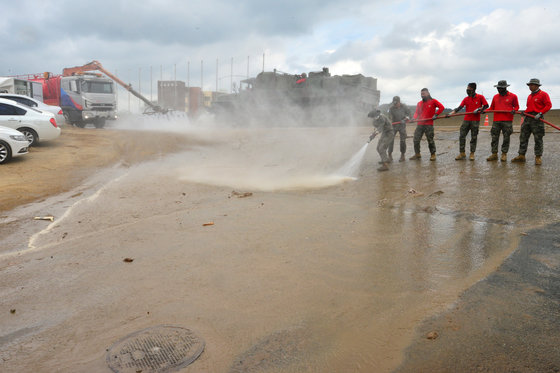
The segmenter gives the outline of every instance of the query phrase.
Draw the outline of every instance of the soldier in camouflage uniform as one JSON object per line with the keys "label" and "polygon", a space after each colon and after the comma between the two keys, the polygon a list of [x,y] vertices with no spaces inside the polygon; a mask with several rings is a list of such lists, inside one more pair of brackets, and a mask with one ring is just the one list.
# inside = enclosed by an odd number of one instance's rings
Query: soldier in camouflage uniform
{"label": "soldier in camouflage uniform", "polygon": [[[389,114],[392,122],[400,122],[396,124],[393,124],[394,136],[395,138],[397,133],[399,133],[400,141],[400,148],[401,156],[399,162],[405,161],[406,143],[407,134],[406,131],[406,122],[410,120],[411,113],[407,105],[401,103],[399,96],[394,96],[392,104],[389,109]],[[388,150],[388,154],[389,162],[392,162],[392,155],[394,144],[394,139],[390,143]]]}
{"label": "soldier in camouflage uniform", "polygon": [[[492,153],[487,159],[487,161],[496,161],[499,159],[503,162],[507,161],[507,155],[509,148],[510,140],[510,136],[513,132],[513,116],[519,108],[519,105],[517,96],[506,89],[510,86],[506,80],[500,80],[497,85],[493,86],[497,88],[498,92],[493,98],[489,109],[500,111],[494,113],[491,131],[491,149]],[[501,132],[503,135],[503,140],[501,149],[502,153],[500,158],[498,158],[499,138]]]}
{"label": "soldier in camouflage uniform", "polygon": [[[387,150],[391,142],[393,142],[394,136],[393,128],[391,122],[387,117],[388,116],[383,115],[379,109],[375,109],[368,114],[368,118],[369,117],[373,118],[373,125],[377,132],[381,134],[381,136],[378,141],[377,150],[381,158],[381,162],[382,166],[377,171],[385,171],[389,170],[388,165],[388,157]],[[370,136],[370,141],[375,137],[375,133]]]}
{"label": "soldier in camouflage uniform", "polygon": [[459,145],[460,153],[454,160],[462,160],[466,159],[465,149],[466,145],[466,137],[469,131],[471,132],[470,151],[469,159],[474,161],[475,157],[474,156],[477,144],[477,136],[479,131],[480,115],[489,106],[484,96],[476,93],[477,83],[472,82],[468,83],[466,91],[467,95],[462,101],[459,106],[451,111],[446,117],[460,111],[465,107],[466,114],[460,128]]}
{"label": "soldier in camouflage uniform", "polygon": [[534,141],[535,165],[542,165],[543,143],[543,137],[545,134],[544,122],[541,121],[544,114],[550,110],[552,106],[550,98],[548,94],[540,89],[541,84],[539,79],[533,78],[527,84],[531,92],[527,99],[527,108],[525,113],[533,115],[534,119],[526,115],[520,131],[520,138],[519,155],[512,160],[512,162],[525,162],[525,155],[527,151],[529,138],[533,133]]}

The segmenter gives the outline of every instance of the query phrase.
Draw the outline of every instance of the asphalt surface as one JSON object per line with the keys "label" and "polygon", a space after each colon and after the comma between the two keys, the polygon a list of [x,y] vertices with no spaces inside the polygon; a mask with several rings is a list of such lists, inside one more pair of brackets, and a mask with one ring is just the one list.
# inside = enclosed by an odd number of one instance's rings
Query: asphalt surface
{"label": "asphalt surface", "polygon": [[452,309],[426,321],[418,329],[417,342],[408,348],[406,361],[395,372],[555,372],[560,372],[560,222],[529,231],[513,254],[492,274],[463,293]]}

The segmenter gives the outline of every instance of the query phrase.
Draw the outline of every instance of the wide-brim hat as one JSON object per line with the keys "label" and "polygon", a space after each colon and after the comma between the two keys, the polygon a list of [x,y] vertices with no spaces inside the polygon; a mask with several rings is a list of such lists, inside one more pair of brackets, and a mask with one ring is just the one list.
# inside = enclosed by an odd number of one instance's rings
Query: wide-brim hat
{"label": "wide-brim hat", "polygon": [[540,80],[536,78],[532,78],[528,83],[525,84],[529,85],[534,84],[540,86],[541,86]]}
{"label": "wide-brim hat", "polygon": [[505,80],[500,80],[497,85],[494,85],[494,87],[501,88],[506,88],[510,86],[510,85],[506,83],[508,82]]}

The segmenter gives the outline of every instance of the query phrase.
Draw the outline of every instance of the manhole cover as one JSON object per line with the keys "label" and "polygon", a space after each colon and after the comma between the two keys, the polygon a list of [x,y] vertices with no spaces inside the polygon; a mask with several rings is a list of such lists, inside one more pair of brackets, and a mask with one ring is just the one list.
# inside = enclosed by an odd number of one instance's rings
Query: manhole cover
{"label": "manhole cover", "polygon": [[190,364],[200,356],[204,349],[205,342],[190,330],[180,327],[164,325],[145,329],[131,334],[113,344],[107,352],[107,362],[112,371],[118,373],[146,373],[150,372],[157,373],[168,372],[182,368]]}

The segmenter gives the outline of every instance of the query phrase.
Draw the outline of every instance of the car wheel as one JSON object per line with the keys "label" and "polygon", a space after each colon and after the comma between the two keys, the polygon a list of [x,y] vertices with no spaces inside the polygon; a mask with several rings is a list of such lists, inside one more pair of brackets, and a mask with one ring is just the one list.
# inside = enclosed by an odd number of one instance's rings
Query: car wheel
{"label": "car wheel", "polygon": [[38,135],[33,129],[27,128],[23,127],[25,128],[18,128],[17,130],[23,133],[29,143],[29,146],[33,146],[37,144],[38,142]]}
{"label": "car wheel", "polygon": [[104,127],[106,122],[104,118],[100,118],[98,119],[94,122],[94,126],[97,128],[102,128]]}
{"label": "car wheel", "polygon": [[12,156],[10,145],[3,141],[0,141],[0,164],[2,164],[10,160]]}

